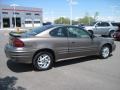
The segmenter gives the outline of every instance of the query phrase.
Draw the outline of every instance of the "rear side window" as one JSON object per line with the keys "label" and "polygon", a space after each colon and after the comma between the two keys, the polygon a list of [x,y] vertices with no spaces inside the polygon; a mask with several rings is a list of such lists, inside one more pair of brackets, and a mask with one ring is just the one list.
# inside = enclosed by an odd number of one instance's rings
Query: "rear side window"
{"label": "rear side window", "polygon": [[60,27],[58,28],[57,28],[51,31],[50,34],[51,36],[58,37],[67,37],[67,33],[64,27]]}
{"label": "rear side window", "polygon": [[118,23],[110,23],[114,26],[118,26],[120,24]]}
{"label": "rear side window", "polygon": [[28,35],[33,36],[38,34],[44,31],[54,27],[53,25],[46,25],[41,27],[35,28],[34,29],[27,31],[29,32],[24,33],[23,36],[26,35]]}

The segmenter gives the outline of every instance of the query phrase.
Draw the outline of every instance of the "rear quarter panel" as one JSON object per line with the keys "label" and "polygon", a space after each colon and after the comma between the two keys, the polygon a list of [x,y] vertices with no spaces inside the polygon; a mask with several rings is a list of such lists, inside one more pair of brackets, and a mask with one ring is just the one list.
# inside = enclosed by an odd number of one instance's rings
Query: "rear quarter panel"
{"label": "rear quarter panel", "polygon": [[53,51],[54,51],[54,52],[56,59],[61,59],[69,57],[67,55],[68,51],[68,47],[67,38],[61,38],[63,39],[59,38],[56,38],[52,37],[54,38],[50,37],[42,37],[36,36],[38,37],[25,38],[21,40],[24,41],[25,45],[25,49],[26,47],[29,51],[30,48],[30,50],[34,50],[35,52],[42,49],[49,49]]}

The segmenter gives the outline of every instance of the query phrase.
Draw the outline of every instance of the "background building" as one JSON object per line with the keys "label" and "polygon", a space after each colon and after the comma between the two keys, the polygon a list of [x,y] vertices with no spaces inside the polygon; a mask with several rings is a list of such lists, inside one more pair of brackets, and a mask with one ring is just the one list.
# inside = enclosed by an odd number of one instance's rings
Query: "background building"
{"label": "background building", "polygon": [[11,5],[12,6],[8,5],[0,5],[0,28],[10,28],[19,27],[23,28],[36,27],[41,26],[43,21],[42,20],[42,10],[43,9],[39,8],[26,7]]}

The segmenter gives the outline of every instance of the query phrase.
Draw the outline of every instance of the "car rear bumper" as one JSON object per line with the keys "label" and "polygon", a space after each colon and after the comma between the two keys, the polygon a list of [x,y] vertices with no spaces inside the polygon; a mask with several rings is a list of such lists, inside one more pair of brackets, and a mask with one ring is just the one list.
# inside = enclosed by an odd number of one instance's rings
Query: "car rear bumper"
{"label": "car rear bumper", "polygon": [[30,50],[32,51],[27,51],[21,48],[18,49],[17,47],[17,49],[8,44],[7,44],[4,49],[5,51],[6,56],[9,58],[13,61],[20,63],[32,63],[32,59],[34,54],[34,51]]}

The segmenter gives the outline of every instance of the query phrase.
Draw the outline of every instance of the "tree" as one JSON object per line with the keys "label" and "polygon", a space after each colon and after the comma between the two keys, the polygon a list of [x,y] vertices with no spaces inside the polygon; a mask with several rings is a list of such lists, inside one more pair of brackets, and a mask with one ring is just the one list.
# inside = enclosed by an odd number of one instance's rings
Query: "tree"
{"label": "tree", "polygon": [[69,24],[70,23],[70,19],[68,18],[61,17],[55,20],[54,21],[55,24]]}
{"label": "tree", "polygon": [[95,20],[88,14],[90,13],[86,12],[84,17],[83,18],[79,18],[78,20],[79,24],[91,25],[90,24]]}
{"label": "tree", "polygon": [[[72,21],[73,26],[74,25],[78,24],[82,24],[89,25],[97,20],[98,18],[99,13],[97,12],[95,12],[94,17],[91,17],[88,12],[86,12],[84,17],[83,18],[79,18],[77,21],[73,20]],[[68,18],[61,17],[57,19],[53,22],[56,24],[69,24],[70,23],[70,19]]]}
{"label": "tree", "polygon": [[86,16],[82,18],[77,19],[79,20],[77,21],[81,24],[89,25],[95,20],[93,18],[89,16]]}
{"label": "tree", "polygon": [[79,23],[77,19],[77,21],[73,20],[72,21],[72,25],[78,25]]}

